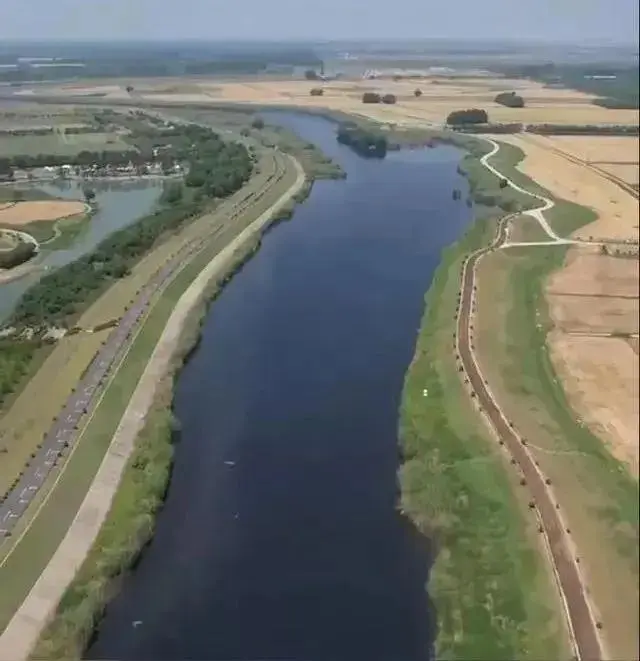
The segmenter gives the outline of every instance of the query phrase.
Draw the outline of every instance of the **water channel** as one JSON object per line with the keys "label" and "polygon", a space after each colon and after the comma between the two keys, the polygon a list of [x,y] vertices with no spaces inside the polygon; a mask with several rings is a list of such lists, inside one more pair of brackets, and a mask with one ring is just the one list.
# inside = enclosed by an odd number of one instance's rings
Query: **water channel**
{"label": "water channel", "polygon": [[309,198],[296,211],[294,219],[269,232],[260,251],[231,282],[211,308],[204,325],[202,341],[178,380],[174,405],[182,430],[166,505],[158,519],[155,539],[111,606],[86,657],[109,659],[282,659],[318,661],[427,661],[434,634],[425,586],[432,560],[429,543],[397,512],[398,412],[404,376],[412,355],[428,287],[442,249],[460,236],[472,217],[464,202],[452,200],[452,189],[466,186],[455,170],[461,154],[451,147],[390,153],[385,160],[365,160],[335,141],[335,126],[322,118],[279,113],[268,115],[317,145],[347,170],[347,180],[316,183]]}
{"label": "water channel", "polygon": [[[46,245],[42,246],[41,252],[34,260],[35,269],[27,275],[18,279],[0,283],[0,322],[9,314],[23,293],[48,271],[67,264],[92,250],[106,237],[152,211],[162,192],[163,186],[161,181],[136,181],[130,182],[92,182],[91,186],[96,192],[97,210],[88,222],[83,222],[83,227],[70,244],[62,249],[48,249]],[[80,200],[84,197],[81,184],[69,181],[62,183],[37,184],[33,186],[54,197],[59,198]]]}

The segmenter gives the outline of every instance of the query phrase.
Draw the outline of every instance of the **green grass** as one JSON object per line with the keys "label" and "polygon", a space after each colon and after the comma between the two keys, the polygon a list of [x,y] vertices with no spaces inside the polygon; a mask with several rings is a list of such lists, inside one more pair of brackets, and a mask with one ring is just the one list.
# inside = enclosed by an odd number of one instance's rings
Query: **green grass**
{"label": "green grass", "polygon": [[400,436],[405,460],[400,472],[403,509],[423,533],[436,541],[438,552],[428,588],[436,609],[438,621],[437,654],[438,659],[552,659],[568,658],[564,635],[544,559],[534,543],[533,521],[525,518],[526,507],[518,501],[502,459],[469,402],[456,369],[452,341],[461,263],[467,253],[489,242],[495,231],[494,221],[477,221],[462,240],[445,252],[426,299],[426,309],[413,360],[406,379],[402,402]]}
{"label": "green grass", "polygon": [[42,154],[47,154],[61,156],[74,156],[84,150],[91,151],[123,151],[130,150],[131,146],[124,142],[121,138],[114,134],[104,133],[94,133],[71,135],[66,135],[56,132],[51,134],[39,136],[33,135],[22,136],[0,135],[0,153],[7,157],[20,156],[36,156]]}

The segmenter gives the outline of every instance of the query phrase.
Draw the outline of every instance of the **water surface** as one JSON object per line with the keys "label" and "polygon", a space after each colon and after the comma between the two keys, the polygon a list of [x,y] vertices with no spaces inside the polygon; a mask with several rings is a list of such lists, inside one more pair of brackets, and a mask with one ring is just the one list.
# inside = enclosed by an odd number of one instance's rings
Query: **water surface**
{"label": "water surface", "polygon": [[432,559],[429,544],[397,511],[398,411],[405,372],[412,356],[426,291],[443,247],[457,239],[471,218],[465,203],[452,201],[452,188],[465,186],[455,171],[461,154],[449,147],[391,154],[384,160],[365,160],[334,141],[335,126],[320,118],[278,113],[272,115],[338,160],[348,173],[347,181],[318,182],[291,222],[281,224],[267,235],[260,251],[234,279],[209,310],[200,345],[178,380],[174,409],[182,424],[172,482],[153,542],[111,606],[87,657],[110,659],[288,659],[318,661],[426,661],[434,635],[425,588]]}

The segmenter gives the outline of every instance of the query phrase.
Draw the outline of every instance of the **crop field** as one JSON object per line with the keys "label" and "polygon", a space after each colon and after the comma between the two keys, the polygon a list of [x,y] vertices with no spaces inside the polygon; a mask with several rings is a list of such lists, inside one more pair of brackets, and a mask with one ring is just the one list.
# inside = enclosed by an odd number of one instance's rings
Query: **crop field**
{"label": "crop field", "polygon": [[0,134],[0,153],[6,156],[12,156],[25,155],[36,156],[40,154],[47,154],[63,156],[74,156],[82,151],[124,151],[134,149],[131,145],[124,142],[119,136],[109,133],[96,133],[68,135],[61,132],[56,132],[52,134],[17,136],[4,134]]}
{"label": "crop field", "polygon": [[[597,294],[611,290],[609,284],[584,281],[578,261],[571,272],[573,282],[561,280],[562,270],[550,279],[553,297],[548,305],[542,289],[547,275],[562,265],[566,248],[561,246],[500,250],[485,257],[478,268],[478,300],[474,334],[480,365],[505,414],[526,441],[542,471],[548,476],[574,544],[606,641],[610,658],[637,658],[638,579],[637,550],[637,483],[632,476],[634,456],[637,468],[638,411],[637,398],[638,362],[625,338],[583,335],[596,320],[598,331],[605,326],[595,314],[578,321],[574,312],[581,297],[583,309],[595,305]],[[619,259],[602,257],[612,263],[599,266],[604,277],[608,270],[616,272],[622,291],[631,292],[630,279]],[[564,364],[574,371],[572,382],[566,378]],[[619,328],[611,314],[609,330]],[[566,319],[554,318],[561,306]],[[578,335],[561,329],[580,328]],[[601,256],[588,252],[588,257],[597,260]]]}
{"label": "crop field", "polygon": [[[591,208],[597,215],[597,220],[584,226],[576,233],[577,237],[586,239],[590,237],[623,241],[627,240],[638,241],[639,237],[638,200],[598,172],[586,166],[572,161],[551,148],[556,138],[540,140],[539,136],[523,135],[512,135],[499,137],[499,141],[517,146],[525,152],[525,158],[518,169],[556,196],[569,201]],[[638,144],[637,138],[621,138],[630,141],[629,145]],[[599,144],[599,136],[594,143]]]}
{"label": "crop field", "polygon": [[[638,124],[638,112],[634,110],[607,109],[591,104],[592,97],[581,92],[567,89],[552,89],[531,81],[484,77],[451,79],[444,77],[431,76],[408,80],[349,80],[321,82],[292,80],[258,79],[239,81],[201,78],[188,81],[144,81],[137,83],[136,98],[144,101],[173,102],[186,105],[219,102],[253,103],[266,105],[286,104],[304,107],[320,107],[356,113],[379,121],[418,126],[426,122],[442,124],[451,110],[477,106],[487,109],[491,122],[557,123],[562,124]],[[85,87],[63,85],[48,87],[49,92],[70,95],[103,94],[106,99],[123,99],[130,98],[122,83]],[[524,97],[527,104],[523,109],[507,108],[492,101],[498,92],[515,90]],[[362,104],[361,97],[365,90],[396,94],[398,103],[392,106]],[[310,89],[321,86],[324,90],[323,97],[310,97]],[[417,87],[423,92],[419,99],[413,95]]]}
{"label": "crop field", "polygon": [[13,204],[0,205],[0,226],[20,227],[33,222],[44,221],[52,221],[85,213],[86,207],[85,202],[69,200],[44,200],[40,201],[31,201],[17,202]]}

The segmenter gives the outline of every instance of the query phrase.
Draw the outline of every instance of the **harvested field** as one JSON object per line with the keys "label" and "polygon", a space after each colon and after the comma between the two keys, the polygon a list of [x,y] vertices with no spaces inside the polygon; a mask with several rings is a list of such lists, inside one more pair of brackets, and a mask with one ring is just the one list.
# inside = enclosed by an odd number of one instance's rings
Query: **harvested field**
{"label": "harvested field", "polygon": [[86,212],[86,207],[85,202],[69,200],[47,200],[45,201],[26,201],[0,206],[0,225],[19,227],[37,221],[52,221],[76,215],[82,214]]}
{"label": "harvested field", "polygon": [[550,148],[548,143],[537,136],[521,135],[500,136],[499,141],[517,146],[525,152],[525,158],[518,168],[554,195],[592,209],[597,213],[599,219],[581,228],[575,235],[580,238],[602,238],[625,241],[623,240],[639,240],[638,202],[635,198],[616,184],[587,166],[576,163]]}
{"label": "harvested field", "polygon": [[[323,97],[309,97],[309,90],[321,83],[311,81],[266,79],[251,79],[223,81],[219,79],[167,80],[157,81],[147,80],[133,83],[136,87],[136,98],[185,104],[218,101],[263,104],[287,104],[305,107],[321,107],[351,112],[382,121],[418,126],[424,122],[443,123],[450,111],[466,107],[477,106],[486,108],[493,122],[509,122],[575,124],[638,124],[638,112],[633,110],[608,109],[593,105],[589,95],[569,89],[552,89],[531,81],[481,77],[455,79],[431,77],[394,81],[389,79],[329,81],[322,85],[325,92]],[[123,86],[107,84],[100,86],[53,86],[47,91],[65,94],[104,94],[106,98],[128,98],[128,94]],[[524,109],[512,109],[493,103],[496,93],[516,89],[528,103]],[[365,105],[361,103],[361,94],[371,90],[395,94],[399,100],[395,106]],[[412,93],[419,87],[424,94],[417,100]]]}
{"label": "harvested field", "polygon": [[640,164],[597,164],[600,169],[618,178],[631,185],[637,185],[640,181]]}
{"label": "harvested field", "polygon": [[636,136],[595,136],[536,136],[536,140],[541,144],[546,144],[566,152],[582,160],[597,163],[638,163],[640,159],[640,138]]}
{"label": "harvested field", "polygon": [[629,465],[634,475],[638,475],[638,377],[640,366],[637,353],[624,337],[606,337],[606,335],[637,335],[639,330],[639,305],[640,285],[637,260],[602,255],[588,249],[575,247],[568,251],[565,267],[553,274],[547,283],[546,292],[550,316],[555,328],[548,338],[550,353],[554,366],[562,380],[572,407],[597,435],[605,440],[615,456]]}

